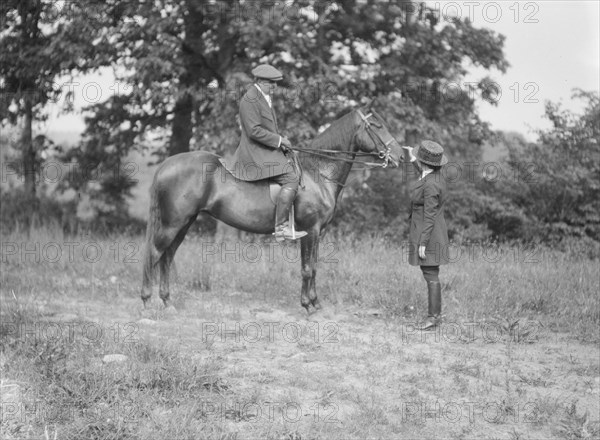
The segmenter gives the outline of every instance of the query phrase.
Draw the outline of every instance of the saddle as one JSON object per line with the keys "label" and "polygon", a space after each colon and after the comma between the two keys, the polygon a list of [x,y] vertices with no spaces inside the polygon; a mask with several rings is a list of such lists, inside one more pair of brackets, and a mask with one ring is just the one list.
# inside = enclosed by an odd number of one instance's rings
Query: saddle
{"label": "saddle", "polygon": [[[253,182],[263,184],[267,181],[269,188],[269,192],[271,200],[276,205],[277,198],[281,189],[281,185],[277,183],[272,181],[268,181],[268,179],[264,179]],[[299,176],[299,187],[303,189],[305,188],[304,180],[303,175],[303,170],[299,161],[297,152],[292,151],[292,159],[295,169]],[[219,161],[225,170],[230,174],[235,177],[235,173],[234,173],[224,157],[218,157]]]}
{"label": "saddle", "polygon": [[[268,186],[268,190],[271,202],[276,206],[278,196],[281,190],[282,186],[275,182],[266,179],[253,182],[255,184]],[[293,203],[289,213],[289,224],[295,240],[295,208]],[[302,174],[302,170],[296,154],[293,155],[295,168],[300,176],[300,187],[304,188],[304,184]],[[234,177],[235,177],[228,165],[226,161],[223,157],[219,157],[218,160],[226,171]]]}
{"label": "saddle", "polygon": [[[252,181],[251,183],[259,185],[263,185],[268,186],[269,195],[271,200],[273,204],[276,204],[277,198],[281,189],[281,185],[275,182],[271,181],[267,179]],[[226,161],[223,157],[219,157],[218,159],[221,164],[226,171],[231,175],[237,179],[238,179],[229,167]]]}

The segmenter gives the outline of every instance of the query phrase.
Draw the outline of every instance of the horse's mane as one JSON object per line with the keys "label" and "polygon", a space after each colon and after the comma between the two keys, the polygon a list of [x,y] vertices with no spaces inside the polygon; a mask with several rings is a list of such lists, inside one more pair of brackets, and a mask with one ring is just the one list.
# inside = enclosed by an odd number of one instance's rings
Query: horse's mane
{"label": "horse's mane", "polygon": [[[335,150],[340,151],[351,145],[353,137],[356,131],[354,115],[354,111],[350,111],[341,117],[333,121],[329,127],[315,137],[307,147],[311,149],[322,150]],[[308,154],[301,154],[300,159],[303,167],[310,169],[314,169],[317,164],[328,159]]]}
{"label": "horse's mane", "polygon": [[340,147],[345,146],[350,144],[351,139],[354,134],[354,119],[353,115],[354,111],[350,111],[338,119],[332,122],[330,126],[312,140],[309,148],[316,149],[321,149],[340,150]]}

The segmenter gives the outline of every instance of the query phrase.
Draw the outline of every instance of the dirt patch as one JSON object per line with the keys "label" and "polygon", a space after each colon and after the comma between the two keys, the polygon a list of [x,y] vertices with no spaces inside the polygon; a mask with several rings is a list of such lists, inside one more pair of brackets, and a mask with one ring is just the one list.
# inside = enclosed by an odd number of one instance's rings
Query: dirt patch
{"label": "dirt patch", "polygon": [[[331,306],[309,318],[302,309],[269,306],[253,300],[246,294],[200,294],[201,298],[187,299],[180,309],[163,310],[158,302],[150,310],[142,311],[138,298],[122,297],[111,302],[84,300],[46,305],[48,322],[73,321],[94,323],[105,329],[119,329],[119,337],[133,343],[144,341],[174,349],[183,356],[198,360],[218,359],[222,366],[213,387],[220,395],[218,402],[211,402],[203,411],[220,422],[238,438],[256,438],[268,425],[279,432],[297,433],[303,438],[319,437],[348,438],[380,437],[441,438],[553,438],[560,423],[574,424],[573,430],[595,429],[600,409],[600,376],[597,347],[578,344],[567,336],[540,328],[518,335],[505,329],[501,323],[489,323],[481,329],[467,322],[449,323],[434,332],[420,333],[412,322],[387,319],[379,310],[340,309]],[[151,414],[157,421],[168,414]]]}

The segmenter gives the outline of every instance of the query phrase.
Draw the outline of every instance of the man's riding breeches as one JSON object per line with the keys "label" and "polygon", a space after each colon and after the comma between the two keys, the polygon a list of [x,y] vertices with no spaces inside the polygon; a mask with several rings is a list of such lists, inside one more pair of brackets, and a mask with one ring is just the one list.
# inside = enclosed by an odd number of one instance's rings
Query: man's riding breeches
{"label": "man's riding breeches", "polygon": [[269,179],[283,186],[284,187],[292,189],[295,191],[297,191],[299,184],[299,177],[295,170],[291,168],[287,168],[290,170],[285,173],[271,178]]}

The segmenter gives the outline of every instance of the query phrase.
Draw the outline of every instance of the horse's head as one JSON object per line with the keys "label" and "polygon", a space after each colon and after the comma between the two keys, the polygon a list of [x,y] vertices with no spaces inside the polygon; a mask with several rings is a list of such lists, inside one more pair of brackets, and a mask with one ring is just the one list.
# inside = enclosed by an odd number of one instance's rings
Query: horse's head
{"label": "horse's head", "polygon": [[398,167],[402,153],[401,147],[396,140],[390,133],[384,121],[379,114],[369,108],[368,113],[360,109],[355,110],[360,120],[361,126],[357,134],[358,148],[363,152],[372,154],[382,160],[382,166],[385,167],[389,166]]}

